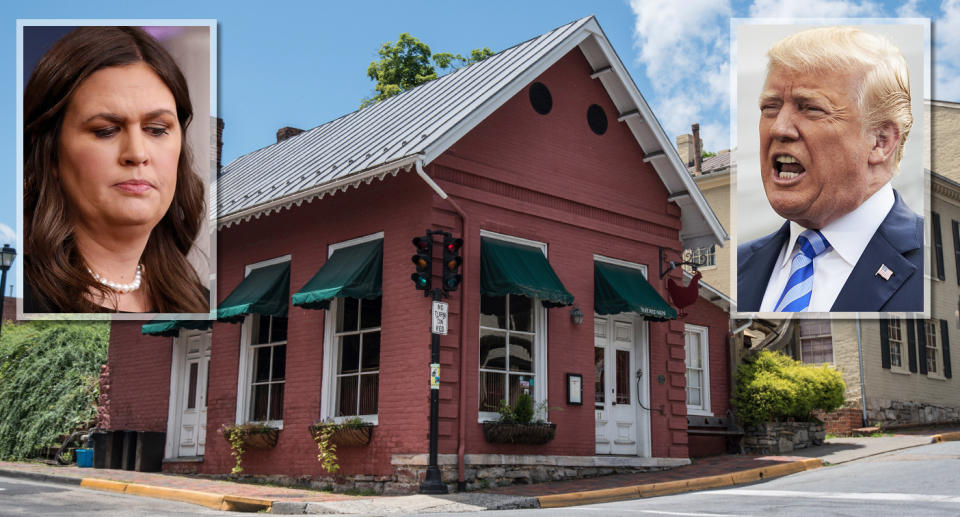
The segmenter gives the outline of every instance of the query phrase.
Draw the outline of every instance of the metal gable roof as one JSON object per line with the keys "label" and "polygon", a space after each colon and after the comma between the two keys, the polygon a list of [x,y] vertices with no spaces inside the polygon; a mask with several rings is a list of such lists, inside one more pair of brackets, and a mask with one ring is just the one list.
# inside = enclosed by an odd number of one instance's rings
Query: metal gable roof
{"label": "metal gable roof", "polygon": [[218,223],[221,228],[366,183],[410,169],[418,161],[428,164],[572,49],[579,46],[619,110],[619,121],[627,123],[655,170],[682,211],[681,239],[687,248],[722,242],[728,237],[685,169],[663,130],[610,45],[594,17],[588,16],[505,50],[489,58],[295,136],[240,157],[224,167],[218,179]]}

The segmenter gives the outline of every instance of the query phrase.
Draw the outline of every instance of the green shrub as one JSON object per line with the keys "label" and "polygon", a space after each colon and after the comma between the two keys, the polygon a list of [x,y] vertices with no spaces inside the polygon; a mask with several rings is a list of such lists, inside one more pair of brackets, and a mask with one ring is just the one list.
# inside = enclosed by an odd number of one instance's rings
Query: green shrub
{"label": "green shrub", "polygon": [[737,386],[733,401],[742,424],[751,425],[763,422],[791,418],[809,420],[813,410],[833,411],[843,405],[845,387],[840,373],[826,365],[818,366],[808,365],[776,352],[764,351],[740,364],[737,373]]}
{"label": "green shrub", "polygon": [[514,410],[514,414],[516,418],[517,423],[524,424],[530,423],[533,418],[534,412],[534,406],[532,397],[526,393],[521,393],[518,397]]}
{"label": "green shrub", "polygon": [[69,433],[95,420],[99,385],[100,366],[106,361],[109,336],[109,322],[70,322],[35,321],[3,326],[0,338],[0,459],[20,459],[38,456],[44,447],[58,443],[60,435]]}

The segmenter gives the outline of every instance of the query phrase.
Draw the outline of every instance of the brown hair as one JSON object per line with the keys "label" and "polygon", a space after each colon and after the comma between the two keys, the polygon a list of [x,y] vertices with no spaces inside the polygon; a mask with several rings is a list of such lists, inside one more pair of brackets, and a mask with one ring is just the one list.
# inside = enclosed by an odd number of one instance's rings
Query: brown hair
{"label": "brown hair", "polygon": [[143,286],[151,312],[190,313],[209,312],[208,294],[186,257],[201,227],[205,211],[204,184],[194,172],[185,139],[187,127],[192,117],[192,107],[186,82],[176,63],[154,38],[138,27],[89,26],[73,30],[57,42],[39,61],[24,91],[23,107],[24,127],[24,270],[27,287],[37,302],[35,307],[25,306],[25,312],[95,312],[104,310],[89,300],[87,294],[98,291],[109,301],[111,292],[92,278],[74,240],[69,204],[55,173],[59,163],[58,153],[61,124],[74,92],[85,79],[100,69],[143,62],[152,68],[172,93],[177,107],[177,116],[181,129],[181,150],[177,170],[177,184],[172,202],[161,221],[153,228],[141,258],[144,269]]}

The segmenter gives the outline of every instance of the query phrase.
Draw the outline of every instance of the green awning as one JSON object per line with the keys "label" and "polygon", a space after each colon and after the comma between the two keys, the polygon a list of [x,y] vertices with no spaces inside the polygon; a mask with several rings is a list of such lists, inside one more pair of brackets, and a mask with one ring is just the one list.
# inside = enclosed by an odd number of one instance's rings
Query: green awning
{"label": "green awning", "polygon": [[180,329],[205,330],[212,328],[212,321],[208,320],[168,320],[156,319],[141,326],[141,333],[145,335],[150,335],[166,337],[173,337],[179,334]]}
{"label": "green awning", "polygon": [[656,291],[647,281],[640,270],[632,268],[594,261],[594,309],[595,313],[602,315],[626,312],[635,312],[650,320],[659,321],[676,318],[677,313]]}
{"label": "green awning", "polygon": [[368,242],[336,250],[319,270],[292,298],[293,305],[309,309],[329,309],[331,300],[337,297],[347,297],[371,299],[381,296],[382,290],[382,260],[383,252],[382,239]]}
{"label": "green awning", "polygon": [[235,323],[241,322],[247,314],[256,314],[285,317],[288,313],[289,281],[290,273],[289,260],[281,263],[254,269],[246,277],[233,291],[229,296],[218,305],[217,320]]}
{"label": "green awning", "polygon": [[536,248],[489,238],[481,238],[481,293],[490,296],[503,296],[512,294],[538,298],[547,307],[556,307],[570,305],[574,302],[574,296],[567,291],[542,252]]}

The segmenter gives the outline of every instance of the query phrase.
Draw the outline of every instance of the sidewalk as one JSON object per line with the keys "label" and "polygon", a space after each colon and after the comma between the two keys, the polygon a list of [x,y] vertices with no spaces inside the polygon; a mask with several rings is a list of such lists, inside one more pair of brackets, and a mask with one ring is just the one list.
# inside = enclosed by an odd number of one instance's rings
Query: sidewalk
{"label": "sidewalk", "polygon": [[190,502],[217,509],[254,512],[267,510],[276,514],[331,513],[377,515],[404,513],[467,512],[494,509],[557,507],[653,496],[756,482],[830,464],[837,464],[896,450],[928,444],[936,440],[960,440],[960,428],[942,428],[904,431],[888,436],[878,437],[836,438],[819,447],[795,451],[792,456],[728,455],[695,460],[693,464],[669,470],[644,473],[612,475],[586,479],[526,485],[515,485],[482,491],[440,496],[415,495],[390,497],[351,496],[326,492],[215,480],[189,476],[104,469],[83,469],[72,466],[60,467],[36,463],[0,462],[0,476],[14,477],[74,484],[94,489]]}

